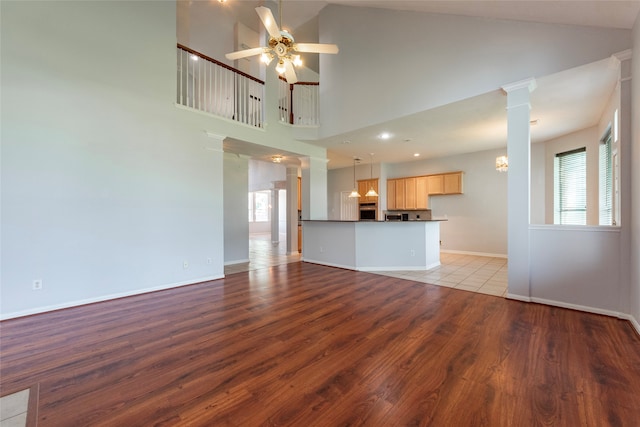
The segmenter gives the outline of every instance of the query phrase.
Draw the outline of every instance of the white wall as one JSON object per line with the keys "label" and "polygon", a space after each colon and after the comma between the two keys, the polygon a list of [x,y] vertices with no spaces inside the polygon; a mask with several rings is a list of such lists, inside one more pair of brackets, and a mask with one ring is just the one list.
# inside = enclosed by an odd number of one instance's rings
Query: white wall
{"label": "white wall", "polygon": [[[391,178],[432,174],[463,170],[463,195],[430,196],[429,202],[433,217],[447,216],[448,221],[441,224],[442,250],[456,251],[492,255],[506,256],[507,251],[506,206],[507,175],[495,171],[495,157],[506,153],[506,148],[453,156],[394,164],[382,164],[381,173],[385,176],[380,181],[382,203],[386,203],[386,179]],[[332,219],[338,219],[340,214],[339,195],[340,191],[352,190],[353,184],[353,168],[343,168],[330,170],[328,182],[329,210]],[[365,179],[369,177],[369,171],[365,164],[356,167],[356,179]]]}
{"label": "white wall", "polygon": [[630,294],[629,298],[630,308],[630,313],[633,319],[636,329],[640,334],[640,15],[636,20],[633,33],[632,84],[633,116],[632,120],[633,124],[632,133],[632,169],[631,192],[632,196],[631,233],[631,255]]}
{"label": "white wall", "polygon": [[286,181],[286,165],[250,159],[249,162],[249,191],[253,191],[268,190],[273,188],[273,181]]}
{"label": "white wall", "polygon": [[[170,2],[43,2],[1,2],[2,57],[1,82],[2,121],[1,314],[3,318],[220,277],[223,273],[222,145],[202,132],[206,126],[202,117],[175,108],[175,4]],[[43,280],[43,290],[32,291],[33,279]]]}
{"label": "white wall", "polygon": [[531,244],[530,295],[533,301],[617,316],[621,312],[620,296],[624,289],[621,279],[620,260],[621,254],[620,237],[621,229],[613,227],[545,226],[532,226],[530,230]]}
{"label": "white wall", "polygon": [[[602,59],[631,47],[631,32],[627,30],[607,29],[583,26],[555,25],[413,12],[341,6],[330,4],[320,12],[320,42],[338,43],[340,50],[339,55],[325,55],[320,57],[322,136],[329,136],[379,123],[496,90],[505,84],[532,77],[540,77]],[[333,99],[341,99],[339,106],[333,103]],[[356,22],[359,31],[353,30]]]}
{"label": "white wall", "polygon": [[248,211],[249,161],[246,157],[228,153],[224,153],[224,260],[225,264],[230,264],[249,261],[249,232]]}

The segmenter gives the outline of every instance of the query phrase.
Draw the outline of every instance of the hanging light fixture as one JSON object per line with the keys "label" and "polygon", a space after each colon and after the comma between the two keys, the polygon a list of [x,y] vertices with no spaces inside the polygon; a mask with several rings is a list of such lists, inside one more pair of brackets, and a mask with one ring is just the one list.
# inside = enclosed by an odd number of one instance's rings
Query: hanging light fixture
{"label": "hanging light fixture", "polygon": [[508,157],[505,155],[501,156],[496,157],[496,170],[500,172],[507,172],[508,170]]}
{"label": "hanging light fixture", "polygon": [[[378,193],[374,190],[373,185],[371,185],[369,190],[368,191],[365,195],[367,197],[378,197]],[[373,153],[370,153],[371,158],[370,165],[370,178],[372,181],[372,171],[373,157]]]}
{"label": "hanging light fixture", "polygon": [[352,191],[349,195],[348,197],[351,198],[359,198],[362,196],[358,193],[357,189],[355,175],[355,169],[357,160],[360,160],[356,157],[354,157],[353,172],[353,179],[354,187]]}

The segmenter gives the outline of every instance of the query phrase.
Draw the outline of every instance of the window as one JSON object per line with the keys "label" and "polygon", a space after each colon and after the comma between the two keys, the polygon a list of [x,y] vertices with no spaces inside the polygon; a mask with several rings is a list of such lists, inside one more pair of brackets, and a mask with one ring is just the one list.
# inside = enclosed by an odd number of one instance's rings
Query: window
{"label": "window", "polygon": [[599,146],[599,225],[615,225],[613,214],[613,193],[612,189],[613,183],[612,156],[612,132],[610,127],[605,134]]}
{"label": "window", "polygon": [[578,149],[562,153],[556,154],[554,166],[554,193],[555,203],[554,224],[577,225],[586,225],[586,147]]}
{"label": "window", "polygon": [[265,191],[249,192],[248,204],[249,222],[269,222],[269,207],[270,191]]}

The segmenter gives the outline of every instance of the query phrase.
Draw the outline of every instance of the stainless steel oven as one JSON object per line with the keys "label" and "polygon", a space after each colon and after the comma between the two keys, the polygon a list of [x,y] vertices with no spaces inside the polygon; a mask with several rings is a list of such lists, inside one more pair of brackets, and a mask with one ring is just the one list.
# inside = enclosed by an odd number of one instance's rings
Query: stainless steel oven
{"label": "stainless steel oven", "polygon": [[359,209],[359,220],[364,221],[373,221],[377,220],[377,203],[361,203]]}

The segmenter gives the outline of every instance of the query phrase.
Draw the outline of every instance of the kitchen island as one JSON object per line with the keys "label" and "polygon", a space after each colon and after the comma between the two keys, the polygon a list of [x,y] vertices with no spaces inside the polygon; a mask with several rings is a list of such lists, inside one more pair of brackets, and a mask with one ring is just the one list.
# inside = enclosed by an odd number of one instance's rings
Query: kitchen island
{"label": "kitchen island", "polygon": [[303,222],[303,242],[302,261],[361,271],[426,270],[440,265],[440,220],[410,221],[353,221],[307,220]]}

